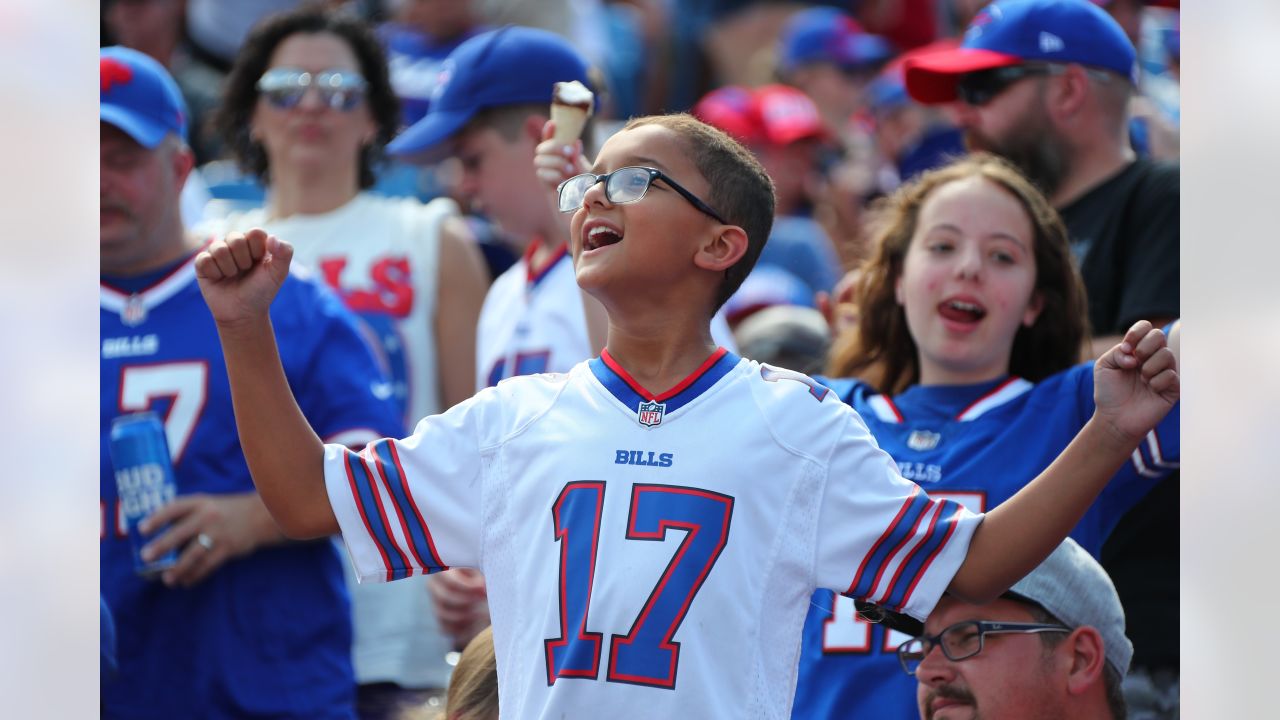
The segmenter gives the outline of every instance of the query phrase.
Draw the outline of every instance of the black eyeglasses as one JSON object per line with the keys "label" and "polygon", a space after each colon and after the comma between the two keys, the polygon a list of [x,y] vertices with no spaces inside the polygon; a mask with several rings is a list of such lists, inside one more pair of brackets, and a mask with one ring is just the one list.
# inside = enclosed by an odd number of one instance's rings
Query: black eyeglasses
{"label": "black eyeglasses", "polygon": [[[1026,77],[1059,75],[1066,71],[1067,65],[1056,63],[1026,63],[1024,64],[993,68],[965,74],[960,76],[956,85],[957,98],[969,105],[984,106],[1005,91],[1012,84]],[[1083,68],[1090,77],[1103,82],[1109,82],[1112,76],[1104,71],[1091,68]]]}
{"label": "black eyeglasses", "polygon": [[1070,628],[1054,624],[994,622],[985,621],[964,621],[950,626],[933,636],[923,636],[909,640],[898,646],[897,654],[903,670],[910,675],[915,675],[920,664],[934,647],[940,647],[945,657],[952,661],[959,661],[978,655],[984,647],[984,636],[991,634],[1033,634],[1047,632],[1071,632]]}
{"label": "black eyeglasses", "polygon": [[635,166],[627,166],[603,175],[584,173],[567,179],[558,186],[558,207],[561,212],[574,212],[583,206],[586,192],[597,183],[604,182],[606,198],[611,204],[623,204],[635,202],[643,198],[655,180],[660,179],[692,204],[697,209],[723,224],[730,224],[705,203],[662,172],[654,168]]}
{"label": "black eyeglasses", "polygon": [[364,96],[366,81],[359,73],[337,70],[312,73],[295,68],[279,67],[268,70],[257,82],[256,87],[274,108],[289,109],[296,107],[301,101],[308,89],[314,87],[319,94],[322,104],[329,108],[342,111],[350,111],[360,103]]}

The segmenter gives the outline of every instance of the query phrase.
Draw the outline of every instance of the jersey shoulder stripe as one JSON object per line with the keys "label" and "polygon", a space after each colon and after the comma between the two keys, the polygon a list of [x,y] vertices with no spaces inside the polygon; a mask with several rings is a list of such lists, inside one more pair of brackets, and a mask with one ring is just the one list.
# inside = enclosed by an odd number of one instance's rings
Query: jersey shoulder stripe
{"label": "jersey shoulder stripe", "polygon": [[927,495],[917,485],[911,492],[893,520],[873,545],[871,551],[867,553],[854,576],[854,580],[845,594],[857,598],[869,598],[874,590],[879,584],[885,571],[902,544],[912,536],[914,530],[930,505]]}
{"label": "jersey shoulder stripe", "polygon": [[[407,563],[399,547],[392,542],[390,528],[378,492],[371,479],[371,473],[364,457],[344,449],[344,465],[357,511],[370,537],[375,540],[374,544],[380,555],[385,568],[387,581],[407,577],[410,573],[406,571]],[[394,562],[387,551],[388,547],[397,554],[397,558]]]}
{"label": "jersey shoulder stripe", "polygon": [[891,581],[889,594],[884,596],[880,604],[898,611],[907,606],[918,583],[939,553],[951,538],[959,524],[959,518],[961,507],[958,503],[946,500],[932,501],[933,509],[931,525],[926,535],[901,565]]}
{"label": "jersey shoulder stripe", "polygon": [[440,559],[430,531],[418,505],[410,494],[407,479],[396,446],[388,438],[369,445],[369,454],[391,499],[409,548],[418,565],[430,573],[448,569]]}

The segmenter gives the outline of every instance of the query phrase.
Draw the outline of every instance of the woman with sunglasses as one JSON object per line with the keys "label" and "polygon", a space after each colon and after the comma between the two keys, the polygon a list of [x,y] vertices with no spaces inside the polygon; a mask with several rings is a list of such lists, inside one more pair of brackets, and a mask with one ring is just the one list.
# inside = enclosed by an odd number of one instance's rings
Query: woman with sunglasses
{"label": "woman with sunglasses", "polygon": [[[919,483],[934,497],[944,497],[983,513],[1008,499],[1058,455],[1093,413],[1093,362],[1079,363],[1086,334],[1085,291],[1073,263],[1064,226],[1044,196],[1006,161],[979,153],[928,173],[899,189],[879,207],[881,222],[853,293],[858,312],[857,325],[836,338],[827,369],[832,377],[859,378],[824,381],[862,416],[875,439],[894,458],[904,476]],[[815,594],[806,620],[793,718],[866,717],[900,720],[916,717],[915,679],[902,671],[895,649],[911,636],[859,617],[852,599],[821,590]],[[1071,534],[1094,557],[1120,517],[1178,465],[1180,413],[1176,405],[1125,467],[1112,480]],[[1177,356],[1180,330],[1175,322],[1168,343]]]}
{"label": "woman with sunglasses", "polygon": [[[255,28],[246,41],[229,76],[218,124],[240,165],[263,181],[268,190],[265,207],[234,215],[219,223],[217,234],[260,226],[295,245],[297,259],[320,275],[367,324],[392,383],[374,391],[393,393],[410,423],[451,406],[472,394],[476,320],[488,282],[483,262],[452,200],[436,199],[424,205],[415,198],[387,198],[369,193],[383,148],[397,130],[399,111],[382,48],[368,27],[355,18],[311,7],[272,17]],[[420,579],[404,584],[357,585],[349,574],[355,621],[354,658],[361,718],[389,717],[404,700],[420,702],[446,685],[449,669],[443,657],[452,649],[441,635]]]}

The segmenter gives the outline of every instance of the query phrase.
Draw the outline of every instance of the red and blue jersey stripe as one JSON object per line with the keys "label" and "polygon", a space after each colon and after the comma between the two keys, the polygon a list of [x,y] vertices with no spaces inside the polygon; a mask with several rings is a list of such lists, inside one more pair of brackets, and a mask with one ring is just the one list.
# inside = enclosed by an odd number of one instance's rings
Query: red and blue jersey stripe
{"label": "red and blue jersey stripe", "polygon": [[[857,598],[867,599],[898,612],[905,606],[921,577],[955,530],[960,506],[952,501],[930,499],[919,487],[914,487],[894,519],[865,556],[845,594]],[[902,558],[887,588],[878,596],[872,596],[897,557]],[[927,521],[928,527],[922,534],[920,529]],[[902,552],[909,547],[910,551],[903,558]]]}
{"label": "red and blue jersey stripe", "polygon": [[[383,439],[371,444],[359,454],[347,452],[345,459],[348,477],[358,510],[371,537],[375,541],[386,567],[388,581],[411,576],[417,567],[427,574],[449,569],[440,559],[428,526],[410,492],[394,441]],[[394,527],[398,528],[408,547],[403,549],[395,534]],[[389,510],[384,504],[381,489],[391,501]]]}

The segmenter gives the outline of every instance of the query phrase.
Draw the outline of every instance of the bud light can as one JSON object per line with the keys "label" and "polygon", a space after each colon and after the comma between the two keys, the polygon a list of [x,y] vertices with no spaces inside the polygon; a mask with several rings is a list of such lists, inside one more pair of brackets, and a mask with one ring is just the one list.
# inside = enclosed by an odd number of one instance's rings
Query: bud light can
{"label": "bud light can", "polygon": [[[150,538],[142,534],[138,527],[139,522],[174,499],[176,495],[176,485],[163,424],[154,412],[143,412],[116,417],[113,421],[110,437],[110,453],[114,469],[122,516],[133,551],[135,570],[140,575],[151,577],[174,565],[177,560],[177,548],[148,563],[141,559],[141,550]],[[162,528],[154,531],[152,537],[160,533]]]}

